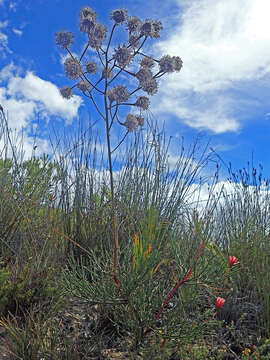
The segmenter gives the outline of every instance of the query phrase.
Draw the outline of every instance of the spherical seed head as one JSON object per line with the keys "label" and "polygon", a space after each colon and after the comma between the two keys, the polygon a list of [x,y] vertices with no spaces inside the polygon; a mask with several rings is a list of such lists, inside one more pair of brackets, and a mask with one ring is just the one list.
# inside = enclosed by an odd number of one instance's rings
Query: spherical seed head
{"label": "spherical seed head", "polygon": [[142,67],[136,74],[136,77],[139,81],[141,85],[148,82],[153,78],[152,73],[150,69],[146,67]]}
{"label": "spherical seed head", "polygon": [[139,36],[134,34],[130,34],[129,37],[129,44],[131,48],[135,48],[139,46],[140,42],[140,40]]}
{"label": "spherical seed head", "polygon": [[88,81],[80,81],[77,85],[77,86],[82,92],[86,92],[86,91],[89,87],[90,85]]}
{"label": "spherical seed head", "polygon": [[153,36],[155,38],[159,38],[160,36],[160,34],[159,34],[162,29],[163,29],[163,25],[162,25],[161,21],[156,20],[154,21],[153,22],[154,31]]}
{"label": "spherical seed head", "polygon": [[150,101],[148,97],[144,96],[141,96],[137,98],[135,105],[143,109],[143,110],[147,110],[148,109],[150,105]]}
{"label": "spherical seed head", "polygon": [[118,46],[118,49],[115,49],[115,53],[114,53],[113,57],[116,61],[116,62],[120,67],[124,67],[126,66],[131,62],[133,58],[132,53],[132,49],[127,47],[124,44],[122,47]]}
{"label": "spherical seed head", "polygon": [[85,18],[81,19],[80,20],[80,31],[86,33],[88,33],[92,31],[95,25],[95,21],[94,23],[91,19]]}
{"label": "spherical seed head", "polygon": [[126,21],[128,17],[128,13],[126,9],[115,9],[117,10],[113,10],[110,15],[110,18],[115,21],[116,24],[120,24]]}
{"label": "spherical seed head", "polygon": [[144,91],[148,93],[148,95],[154,95],[156,92],[157,94],[158,86],[156,79],[152,78],[151,80],[143,84],[142,89]]}
{"label": "spherical seed head", "polygon": [[81,9],[80,16],[80,31],[87,33],[88,33],[94,28],[96,21],[97,16],[95,11],[89,7],[85,7]]}
{"label": "spherical seed head", "polygon": [[174,71],[179,72],[181,69],[183,65],[183,63],[182,59],[178,56],[173,56],[172,58],[174,62]]}
{"label": "spherical seed head", "polygon": [[131,114],[128,114],[126,117],[126,122],[125,120],[124,126],[126,126],[129,132],[131,132],[135,130],[136,130],[139,125],[138,120],[136,116]]}
{"label": "spherical seed head", "polygon": [[119,103],[127,101],[129,97],[129,94],[126,87],[122,85],[117,85],[113,90],[114,94],[114,98],[117,103]]}
{"label": "spherical seed head", "polygon": [[70,58],[65,59],[64,66],[67,77],[73,80],[77,79],[80,77],[82,70],[80,62],[76,59]]}
{"label": "spherical seed head", "polygon": [[154,35],[153,34],[154,30],[153,23],[151,19],[146,19],[145,23],[141,26],[140,31],[141,35],[148,36]]}
{"label": "spherical seed head", "polygon": [[98,68],[96,63],[92,62],[88,62],[86,65],[86,70],[88,74],[94,74],[96,73]]}
{"label": "spherical seed head", "polygon": [[86,6],[87,7],[83,7],[80,12],[80,17],[81,19],[88,18],[92,20],[94,22],[96,22],[97,16],[95,11],[91,8]]}
{"label": "spherical seed head", "polygon": [[60,92],[63,98],[70,99],[72,97],[73,93],[73,92],[72,88],[68,87],[62,87],[60,90]]}
{"label": "spherical seed head", "polygon": [[175,67],[175,63],[174,59],[170,56],[168,55],[164,55],[159,61],[159,65],[160,71],[164,72],[165,73],[170,73],[174,71]]}
{"label": "spherical seed head", "polygon": [[140,115],[135,115],[136,118],[139,126],[143,126],[144,124],[144,118]]}
{"label": "spherical seed head", "polygon": [[135,16],[132,16],[128,18],[127,23],[127,28],[129,31],[131,33],[139,31],[142,25],[142,21],[139,18]]}
{"label": "spherical seed head", "polygon": [[64,31],[60,31],[55,33],[55,37],[56,45],[57,45],[64,49],[67,48],[69,48],[74,42],[74,35],[72,32]]}
{"label": "spherical seed head", "polygon": [[104,69],[103,67],[102,74],[102,78],[106,78],[109,79],[113,78],[114,74],[115,73],[111,70],[113,69],[107,69],[107,72],[105,67]]}
{"label": "spherical seed head", "polygon": [[99,23],[100,24],[96,24],[92,30],[88,33],[89,43],[90,47],[97,49],[100,48],[103,42],[106,38],[107,34],[107,29],[103,24]]}
{"label": "spherical seed head", "polygon": [[155,63],[153,59],[148,57],[145,57],[141,60],[140,65],[141,67],[145,67],[150,69],[151,68],[153,67]]}
{"label": "spherical seed head", "polygon": [[141,31],[141,35],[148,36],[151,38],[159,38],[159,33],[163,28],[162,23],[159,21],[154,21],[150,19],[146,19],[145,23],[141,26],[140,33]]}

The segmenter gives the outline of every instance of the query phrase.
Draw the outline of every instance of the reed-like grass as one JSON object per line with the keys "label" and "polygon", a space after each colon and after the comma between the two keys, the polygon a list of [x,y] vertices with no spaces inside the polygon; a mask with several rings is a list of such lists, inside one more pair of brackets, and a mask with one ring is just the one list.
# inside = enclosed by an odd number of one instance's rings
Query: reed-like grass
{"label": "reed-like grass", "polygon": [[[43,156],[24,160],[12,143],[12,134],[4,136],[6,153],[2,152],[0,177],[1,191],[0,237],[1,241],[0,298],[2,328],[6,330],[5,348],[11,359],[63,359],[90,358],[105,353],[110,348],[127,353],[130,358],[184,358],[224,358],[228,356],[236,358],[262,358],[267,355],[269,332],[269,275],[268,184],[253,168],[253,178],[241,170],[242,178],[231,177],[230,193],[223,188],[217,197],[213,187],[219,176],[209,174],[212,190],[204,208],[199,202],[194,207],[194,183],[198,184],[209,169],[208,164],[217,160],[212,152],[198,142],[186,149],[182,145],[177,164],[171,167],[168,161],[168,142],[164,133],[153,126],[146,136],[153,141],[144,141],[142,133],[138,133],[126,144],[125,151],[119,153],[119,169],[115,174],[116,209],[118,220],[119,250],[117,279],[121,286],[113,278],[111,207],[107,173],[100,145],[92,130],[79,129],[69,148],[65,147],[65,139],[54,141],[55,147],[53,157]],[[90,331],[89,337],[80,345],[63,337],[60,324],[52,320],[71,297],[84,300],[98,311],[98,318]],[[229,254],[236,256],[239,262],[230,268],[228,261]],[[226,299],[222,309],[215,308],[217,296]],[[51,308],[51,316],[46,316]],[[11,131],[3,126],[5,132]]]}

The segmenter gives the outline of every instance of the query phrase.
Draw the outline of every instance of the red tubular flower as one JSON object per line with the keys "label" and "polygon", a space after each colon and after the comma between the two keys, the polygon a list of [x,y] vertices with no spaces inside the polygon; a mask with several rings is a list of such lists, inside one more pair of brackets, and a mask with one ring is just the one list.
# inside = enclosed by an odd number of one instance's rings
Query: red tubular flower
{"label": "red tubular flower", "polygon": [[238,258],[234,256],[229,256],[228,258],[230,268],[231,267],[237,263],[238,262]]}
{"label": "red tubular flower", "polygon": [[225,299],[220,297],[217,297],[216,302],[216,308],[219,309],[224,305],[225,301]]}

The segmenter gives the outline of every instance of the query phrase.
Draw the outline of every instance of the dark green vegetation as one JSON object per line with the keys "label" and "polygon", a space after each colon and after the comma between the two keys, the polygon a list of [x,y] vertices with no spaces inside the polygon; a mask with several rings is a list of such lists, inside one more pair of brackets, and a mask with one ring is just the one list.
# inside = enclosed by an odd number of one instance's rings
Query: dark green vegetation
{"label": "dark green vegetation", "polygon": [[[215,164],[218,159],[199,142],[186,150],[181,144],[177,163],[170,168],[168,162],[168,143],[163,132],[148,129],[147,136],[141,132],[136,133],[117,154],[122,170],[115,174],[115,192],[119,245],[117,278],[113,278],[113,230],[111,224],[111,200],[106,169],[95,137],[91,132],[77,134],[70,149],[56,149],[52,161],[46,156],[23,161],[21,149],[12,144],[6,127],[2,124],[3,144],[0,162],[0,276],[1,357],[9,359],[108,359],[116,357],[138,359],[270,359],[270,292],[269,193],[268,182],[253,168],[229,173],[231,187],[229,191],[216,185],[219,181],[217,171],[212,178],[210,164]],[[211,182],[208,200],[202,203],[194,195],[195,184]],[[191,270],[190,275],[169,300],[161,313],[157,316],[167,296],[178,282]],[[231,268],[228,263],[228,255],[236,256],[240,261]],[[225,305],[216,311],[216,297],[225,298]],[[197,256],[201,244],[203,252]]]}

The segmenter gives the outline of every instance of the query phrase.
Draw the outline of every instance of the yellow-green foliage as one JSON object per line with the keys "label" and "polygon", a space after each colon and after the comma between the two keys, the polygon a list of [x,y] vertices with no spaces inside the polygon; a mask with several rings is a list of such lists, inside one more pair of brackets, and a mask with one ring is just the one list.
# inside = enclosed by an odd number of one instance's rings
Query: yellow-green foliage
{"label": "yellow-green foliage", "polygon": [[11,295],[12,297],[13,286],[9,280],[10,278],[10,272],[9,270],[5,268],[0,270],[0,313],[3,313],[6,308],[6,307],[10,300]]}
{"label": "yellow-green foliage", "polygon": [[4,316],[9,312],[13,313],[18,311],[25,310],[35,303],[42,302],[47,299],[55,296],[59,291],[53,283],[54,269],[49,267],[46,271],[42,271],[34,273],[29,271],[29,267],[26,265],[20,272],[14,273],[14,269],[9,267],[0,269],[0,316]]}

